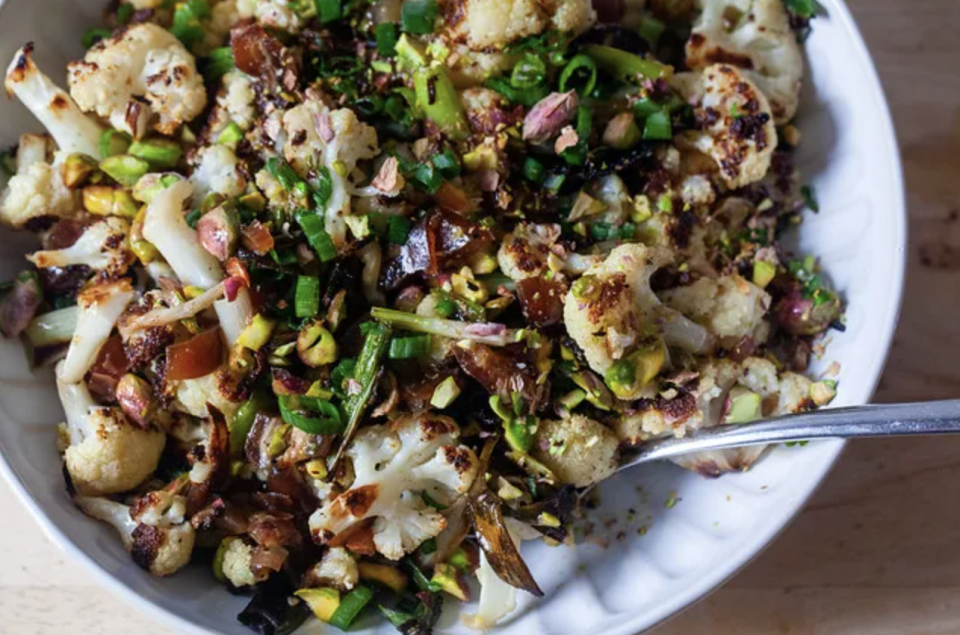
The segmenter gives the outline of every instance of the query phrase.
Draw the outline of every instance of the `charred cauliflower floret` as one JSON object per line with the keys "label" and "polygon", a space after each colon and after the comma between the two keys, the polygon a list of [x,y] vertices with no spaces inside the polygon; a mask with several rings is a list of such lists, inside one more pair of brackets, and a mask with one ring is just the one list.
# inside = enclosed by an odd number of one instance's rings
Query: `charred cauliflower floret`
{"label": "charred cauliflower floret", "polygon": [[79,310],[76,328],[65,359],[59,370],[59,380],[70,384],[80,382],[96,361],[100,350],[111,334],[120,317],[133,299],[134,292],[128,279],[124,279],[117,282],[90,287],[79,293],[77,299]]}
{"label": "charred cauliflower floret", "polygon": [[424,503],[422,493],[426,491],[435,501],[450,502],[451,498],[465,493],[477,476],[478,460],[472,450],[457,443],[458,427],[452,419],[440,415],[424,414],[417,416],[406,416],[388,425],[369,426],[361,430],[345,454],[352,460],[355,479],[350,488],[327,503],[311,516],[309,524],[316,541],[323,543],[367,518],[375,518],[373,526],[373,540],[378,552],[390,559],[397,560],[417,547],[424,541],[439,534],[447,524],[444,517],[435,509]]}
{"label": "charred cauliflower floret", "polygon": [[359,161],[373,158],[377,155],[379,148],[375,129],[359,120],[354,112],[348,109],[330,110],[318,100],[311,100],[286,111],[282,118],[282,126],[285,137],[284,150],[285,158],[303,178],[308,178],[310,172],[324,167],[328,170],[332,184],[332,192],[324,210],[325,228],[339,249],[346,243],[348,226],[345,218],[351,214],[351,192],[353,188],[353,174]]}
{"label": "charred cauliflower floret", "polygon": [[254,553],[254,547],[246,542],[241,538],[232,536],[224,539],[220,547],[222,556],[221,569],[224,578],[235,587],[253,586],[266,579],[265,575],[254,573],[251,566]]}
{"label": "charred cauliflower floret", "polygon": [[187,500],[181,495],[171,495],[166,492],[153,492],[136,500],[132,507],[105,498],[86,496],[75,497],[75,503],[87,515],[107,523],[116,529],[126,550],[130,553],[134,562],[156,576],[168,576],[174,574],[190,561],[196,537],[195,530],[185,517]]}
{"label": "charred cauliflower floret", "polygon": [[503,238],[497,257],[500,268],[504,274],[515,281],[542,276],[548,269],[548,258],[551,253],[551,248],[560,237],[560,226],[552,224],[519,223],[514,231]]}
{"label": "charred cauliflower floret", "polygon": [[84,111],[92,112],[109,121],[113,127],[137,137],[143,136],[150,125],[163,134],[173,134],[181,125],[194,119],[206,107],[206,89],[193,57],[170,32],[155,24],[145,23],[132,26],[115,36],[101,41],[90,49],[83,60],[69,64],[70,93]]}
{"label": "charred cauliflower floret", "polygon": [[449,24],[455,37],[463,40],[473,50],[501,49],[517,39],[541,33],[548,30],[577,34],[589,28],[596,20],[596,14],[588,0],[560,0],[550,3],[539,3],[532,0],[452,0],[457,6],[453,12],[460,19],[456,22]]}
{"label": "charred cauliflower floret", "polygon": [[706,327],[718,338],[741,339],[751,336],[758,345],[766,340],[769,328],[764,319],[771,303],[770,296],[761,288],[737,275],[716,278],[702,278],[690,285],[670,290],[663,294],[663,300],[667,305]]}
{"label": "charred cauliflower floret", "polygon": [[686,63],[689,68],[700,69],[719,63],[738,67],[745,76],[758,86],[769,102],[776,124],[784,124],[796,115],[803,72],[803,57],[795,32],[791,29],[788,16],[781,0],[697,0],[703,11],[694,23],[692,33],[686,45]]}
{"label": "charred cauliflower floret", "polygon": [[311,584],[315,586],[334,587],[342,591],[347,591],[356,586],[359,581],[359,569],[355,559],[348,550],[340,547],[329,548],[321,559],[308,574]]}
{"label": "charred cauliflower floret", "polygon": [[125,492],[141,484],[156,468],[165,444],[165,435],[153,426],[138,428],[126,418],[121,409],[97,406],[84,383],[68,384],[58,378],[58,388],[67,419],[65,435],[70,441],[63,456],[74,487],[80,494],[94,496]]}
{"label": "charred cauliflower floret", "polygon": [[175,389],[175,407],[179,410],[194,417],[205,418],[210,417],[209,404],[229,418],[233,416],[242,404],[233,400],[232,388],[233,380],[228,369],[222,368],[212,373],[195,379],[177,381]]}
{"label": "charred cauliflower floret", "polygon": [[241,19],[255,18],[258,22],[264,26],[294,34],[302,30],[305,21],[294,6],[294,2],[290,0],[237,0],[236,5],[237,13]]}
{"label": "charred cauliflower floret", "polygon": [[257,117],[254,101],[256,96],[253,81],[250,77],[239,71],[232,71],[223,76],[221,87],[216,96],[214,105],[209,116],[205,133],[208,141],[213,143],[218,141],[222,132],[232,123],[237,125],[243,132],[252,129]]}
{"label": "charred cauliflower floret", "polygon": [[556,421],[540,421],[532,456],[547,467],[564,483],[580,487],[584,487],[600,482],[613,474],[617,466],[619,441],[615,433],[601,423],[581,415],[575,415],[567,419]]}
{"label": "charred cauliflower floret", "polygon": [[47,217],[73,217],[77,210],[76,198],[64,182],[59,165],[52,165],[47,162],[47,138],[39,135],[22,135],[16,159],[16,172],[10,179],[0,198],[0,221],[9,226],[20,229],[31,220]]}
{"label": "charred cauliflower floret", "polygon": [[100,273],[106,278],[115,278],[123,275],[134,259],[128,243],[129,222],[117,217],[108,217],[87,227],[77,241],[69,247],[56,250],[41,250],[28,255],[27,259],[39,268],[61,267],[84,265]]}
{"label": "charred cauliflower floret", "polygon": [[240,161],[231,149],[223,145],[214,145],[199,150],[196,156],[194,169],[189,179],[194,188],[194,200],[203,201],[209,194],[219,194],[227,198],[234,198],[244,193],[246,186],[246,180],[242,173]]}
{"label": "charred cauliflower floret", "polygon": [[6,75],[4,85],[8,94],[14,94],[42,124],[55,141],[60,151],[66,154],[79,153],[94,157],[99,157],[99,139],[103,129],[100,124],[84,114],[70,96],[50,80],[34,63],[32,59],[33,45],[27,45],[16,53]]}
{"label": "charred cauliflower floret", "polygon": [[645,343],[663,336],[667,344],[700,353],[708,351],[712,341],[705,329],[663,305],[650,288],[650,277],[660,268],[669,263],[669,253],[664,250],[636,244],[628,244],[616,247],[602,263],[590,269],[572,286],[565,299],[564,319],[568,332],[583,351],[592,369],[602,374],[606,373],[616,362]]}
{"label": "charred cauliflower floret", "polygon": [[687,101],[695,107],[695,116],[700,129],[686,132],[678,138],[678,143],[685,143],[713,158],[727,187],[734,189],[762,180],[770,168],[773,153],[777,145],[777,135],[769,103],[761,91],[735,67],[725,64],[717,64],[706,68],[698,73],[683,73],[675,76],[674,84]]}

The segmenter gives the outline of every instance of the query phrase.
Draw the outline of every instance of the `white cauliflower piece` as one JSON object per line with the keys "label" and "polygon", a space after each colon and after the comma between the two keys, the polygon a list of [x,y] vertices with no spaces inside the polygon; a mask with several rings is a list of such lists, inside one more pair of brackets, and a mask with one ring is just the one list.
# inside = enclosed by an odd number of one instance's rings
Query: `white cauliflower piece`
{"label": "white cauliflower piece", "polygon": [[694,23],[692,32],[686,46],[686,63],[690,69],[702,69],[712,64],[721,63],[738,67],[744,75],[757,85],[769,101],[776,124],[783,124],[792,119],[796,113],[804,70],[802,51],[790,26],[788,16],[781,0],[697,0],[703,11]]}
{"label": "white cauliflower piece", "polygon": [[698,73],[682,73],[675,76],[674,85],[689,103],[695,106],[695,115],[701,129],[686,132],[677,138],[678,143],[685,143],[712,157],[719,167],[720,174],[730,189],[736,189],[761,180],[768,172],[777,142],[776,130],[768,101],[752,82],[733,66],[718,64],[704,69]]}
{"label": "white cauliflower piece", "polygon": [[583,351],[592,369],[602,375],[617,361],[648,339],[662,334],[668,345],[681,347],[692,352],[702,353],[708,351],[712,344],[710,335],[705,329],[663,305],[650,288],[650,276],[670,261],[670,254],[666,250],[635,244],[617,246],[602,263],[589,269],[584,276],[572,286],[565,299],[564,319],[568,332]]}
{"label": "white cauliflower piece", "polygon": [[552,471],[561,482],[571,484],[577,487],[586,487],[600,482],[613,474],[618,464],[618,449],[619,441],[614,432],[599,422],[581,415],[574,415],[570,418],[557,421],[540,421],[532,456]]}
{"label": "white cauliflower piece", "polygon": [[[66,416],[66,435],[69,439],[69,444],[64,453],[65,464],[74,487],[80,494],[94,496],[118,493],[130,490],[142,483],[156,468],[165,444],[165,434],[152,425],[145,428],[135,427],[119,408],[100,407],[96,404],[84,383],[68,384],[58,377],[57,384],[60,397]],[[62,361],[58,368],[58,374],[63,365]]]}
{"label": "white cauliflower piece", "polygon": [[246,188],[246,181],[240,169],[240,161],[231,149],[223,145],[214,145],[200,149],[195,160],[195,166],[189,180],[194,187],[193,197],[196,203],[203,202],[209,194],[220,194],[227,198],[234,198],[243,194]]}
{"label": "white cauliflower piece", "polygon": [[302,177],[307,178],[309,171],[323,166],[328,169],[332,182],[332,193],[325,209],[325,228],[339,249],[345,245],[347,237],[347,223],[345,218],[351,214],[351,179],[359,161],[374,158],[380,150],[375,129],[359,120],[353,111],[348,109],[330,110],[319,101],[310,100],[285,112],[282,118],[282,129],[286,140],[283,149],[285,159]]}
{"label": "white cauliflower piece", "polygon": [[706,327],[719,338],[741,339],[752,336],[758,345],[766,340],[768,328],[764,318],[771,304],[771,298],[764,290],[738,275],[715,278],[702,278],[687,286],[670,290],[662,294],[663,300],[667,305]]}
{"label": "white cauliflower piece", "polygon": [[795,373],[789,372],[783,374],[780,379],[778,400],[776,410],[774,414],[779,415],[795,414],[813,409],[815,405],[811,397],[811,389],[814,383],[805,376]]}
{"label": "white cauliflower piece", "polygon": [[110,122],[113,127],[139,137],[144,136],[151,121],[157,131],[171,136],[181,124],[191,121],[206,107],[206,89],[193,57],[176,37],[160,26],[150,23],[142,23],[130,27],[118,35],[101,41],[90,49],[83,60],[68,65],[70,93],[84,111],[93,112]]}
{"label": "white cauliflower piece", "polygon": [[15,55],[5,77],[5,88],[8,94],[14,94],[43,125],[56,142],[60,151],[66,154],[80,153],[99,158],[99,139],[103,129],[100,124],[85,115],[71,97],[51,81],[34,63],[32,59],[33,45],[27,45],[20,49]]}
{"label": "white cauliflower piece", "polygon": [[16,159],[17,171],[10,179],[0,199],[0,221],[14,228],[21,228],[32,219],[51,216],[58,217],[73,217],[78,207],[74,194],[64,183],[60,166],[47,163],[46,158],[47,142],[46,137],[26,134],[21,136]]}
{"label": "white cauliflower piece", "polygon": [[331,586],[347,592],[359,583],[359,569],[356,561],[347,549],[340,547],[327,549],[320,562],[316,564],[310,573],[311,583],[320,586]]}
{"label": "white cauliflower piece", "polygon": [[207,289],[217,284],[223,277],[219,261],[202,247],[195,230],[187,224],[183,210],[184,203],[192,196],[193,188],[189,182],[181,179],[155,193],[145,213],[143,232],[144,238],[152,243],[170,265],[183,283]]}
{"label": "white cauliflower piece", "polygon": [[451,54],[447,60],[447,69],[450,77],[455,86],[459,89],[481,86],[490,78],[509,71],[516,62],[516,56],[500,52],[476,51],[470,49],[467,45],[458,43],[451,47]]}
{"label": "white cauliflower piece", "polygon": [[406,416],[388,425],[370,426],[362,429],[345,453],[352,461],[355,479],[350,488],[323,506],[310,517],[309,524],[316,541],[324,543],[363,520],[374,517],[373,540],[378,551],[389,559],[397,560],[416,548],[425,540],[437,536],[445,527],[446,521],[439,512],[423,503],[422,492],[426,491],[436,500],[444,502],[467,491],[477,476],[478,460],[472,450],[456,443],[459,430],[455,422],[448,417],[431,414]]}
{"label": "white cauliflower piece", "polygon": [[544,275],[548,269],[548,258],[551,253],[551,247],[559,240],[561,231],[559,225],[551,224],[536,224],[520,222],[513,231],[504,237],[497,255],[498,263],[504,275],[516,281]]}
{"label": "white cauliflower piece", "polygon": [[224,577],[235,587],[254,586],[266,577],[255,575],[251,567],[252,559],[254,552],[254,548],[239,537],[226,537],[220,549],[223,549],[222,572]]}
{"label": "white cauliflower piece", "polygon": [[174,407],[178,410],[194,417],[206,419],[210,416],[208,404],[220,411],[229,419],[233,416],[242,404],[231,399],[231,387],[233,382],[228,368],[222,368],[207,375],[194,379],[177,381],[174,390],[175,398]]}
{"label": "white cauliflower piece", "polygon": [[236,124],[244,131],[250,130],[253,126],[257,117],[254,101],[255,95],[252,79],[240,71],[232,71],[223,76],[221,87],[217,94],[215,103],[208,120],[207,138],[211,143],[216,142],[223,131],[231,122]]}
{"label": "white cauliflower piece", "polygon": [[241,19],[255,18],[262,25],[295,34],[300,32],[305,24],[304,20],[291,4],[290,0],[237,0],[236,6],[238,14]]}
{"label": "white cauliflower piece", "polygon": [[66,383],[76,383],[82,381],[86,373],[96,361],[100,350],[111,334],[120,317],[135,296],[129,280],[124,279],[117,282],[99,285],[85,289],[77,297],[79,312],[76,328],[65,359],[60,368],[60,380]]}
{"label": "white cauliflower piece", "polygon": [[183,496],[162,492],[153,492],[136,500],[132,507],[105,498],[90,496],[78,496],[73,500],[85,514],[109,524],[116,529],[126,550],[131,553],[134,562],[155,576],[170,576],[189,563],[195,542],[196,533],[190,522],[185,519],[186,500]]}
{"label": "white cauliflower piece", "polygon": [[39,268],[62,267],[77,265],[85,265],[96,271],[101,272],[105,278],[114,278],[124,275],[133,259],[128,240],[129,230],[129,223],[120,217],[109,217],[98,221],[86,228],[78,240],[71,247],[55,250],[41,250],[28,255],[27,259]]}
{"label": "white cauliflower piece", "polygon": [[560,0],[550,3],[539,3],[532,0],[456,0],[452,15],[463,16],[451,28],[454,39],[462,39],[473,50],[501,49],[517,39],[542,33],[548,30],[577,34],[586,30],[596,21],[596,14],[588,0]]}

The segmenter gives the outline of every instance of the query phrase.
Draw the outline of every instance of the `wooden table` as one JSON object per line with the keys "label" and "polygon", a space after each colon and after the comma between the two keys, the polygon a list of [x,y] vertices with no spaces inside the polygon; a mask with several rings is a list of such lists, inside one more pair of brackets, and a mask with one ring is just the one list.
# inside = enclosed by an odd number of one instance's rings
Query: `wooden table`
{"label": "wooden table", "polygon": [[[656,631],[656,635],[769,635],[778,634],[909,635],[960,634],[960,439],[853,442],[837,469],[801,516],[766,553],[712,597]],[[878,400],[917,400],[960,396],[960,321],[954,309],[960,310],[960,16],[958,0],[849,0],[876,60],[893,109],[905,164],[910,210],[910,266],[903,317]],[[125,635],[133,629],[140,635],[173,635],[99,587],[85,570],[69,561],[45,539],[5,485],[0,485],[0,554],[0,632],[15,635],[61,635],[65,632]]]}

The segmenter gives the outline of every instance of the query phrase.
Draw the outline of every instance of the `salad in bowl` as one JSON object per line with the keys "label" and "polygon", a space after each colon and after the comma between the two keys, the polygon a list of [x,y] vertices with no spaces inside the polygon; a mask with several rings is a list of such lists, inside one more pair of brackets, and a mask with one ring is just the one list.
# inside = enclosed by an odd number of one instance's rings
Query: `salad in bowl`
{"label": "salad in bowl", "polygon": [[[779,238],[818,206],[792,161],[802,133],[794,123],[803,75],[802,43],[817,5],[799,0],[598,1],[418,0],[139,0],[110,3],[60,87],[35,63],[33,44],[25,43],[6,70],[5,87],[43,124],[2,157],[9,176],[0,199],[0,222],[37,236],[42,244],[0,296],[0,330],[23,340],[34,365],[53,365],[65,419],[58,432],[66,489],[84,514],[113,526],[132,560],[155,576],[172,576],[193,561],[210,568],[210,581],[252,598],[237,619],[261,633],[288,632],[312,616],[345,630],[364,612],[377,612],[404,633],[431,633],[445,597],[480,602],[462,621],[475,629],[491,628],[515,611],[518,592],[543,595],[521,554],[524,541],[573,542],[580,493],[614,474],[621,454],[654,438],[813,409],[834,399],[836,382],[806,376],[816,339],[830,328],[844,330],[843,304],[812,259],[786,251]],[[693,455],[681,464],[710,478],[751,467],[763,447]]]}

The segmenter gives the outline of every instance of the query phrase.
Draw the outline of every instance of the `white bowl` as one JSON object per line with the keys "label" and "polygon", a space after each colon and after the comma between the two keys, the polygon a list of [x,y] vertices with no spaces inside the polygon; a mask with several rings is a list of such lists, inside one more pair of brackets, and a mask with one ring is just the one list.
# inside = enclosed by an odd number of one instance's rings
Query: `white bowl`
{"label": "white bowl", "polygon": [[[590,542],[575,548],[525,547],[525,556],[547,595],[542,601],[525,598],[522,611],[499,630],[505,635],[542,633],[632,635],[661,622],[714,589],[756,555],[786,526],[824,477],[844,447],[841,442],[823,442],[800,448],[776,448],[750,472],[710,481],[667,464],[633,471],[604,486],[601,518],[615,521],[596,535],[610,541],[606,550]],[[846,333],[832,333],[826,355],[815,364],[817,373],[836,360],[842,367],[837,405],[863,404],[870,399],[880,375],[898,316],[905,260],[905,212],[901,173],[894,131],[879,83],[866,48],[841,0],[820,0],[829,16],[816,19],[807,47],[809,61],[801,113],[800,167],[816,187],[823,211],[808,216],[799,233],[799,249],[816,254],[849,305]],[[49,372],[31,373],[18,342],[0,341],[0,469],[53,541],[90,568],[108,587],[181,633],[246,635],[250,632],[234,620],[246,600],[229,595],[204,568],[191,569],[171,579],[155,580],[132,563],[109,528],[84,517],[68,500],[55,443],[55,427],[62,417]],[[5,64],[21,44],[34,39],[38,64],[62,81],[67,61],[81,55],[80,37],[97,19],[104,0],[0,0],[0,60]],[[13,144],[21,132],[40,128],[16,101],[0,102],[0,143]],[[20,255],[34,243],[26,234],[0,233],[0,266],[4,279],[22,267]],[[452,609],[444,617],[438,632],[464,632]],[[369,619],[362,633],[396,633],[392,626]],[[671,510],[664,504],[673,492],[680,500]]]}

